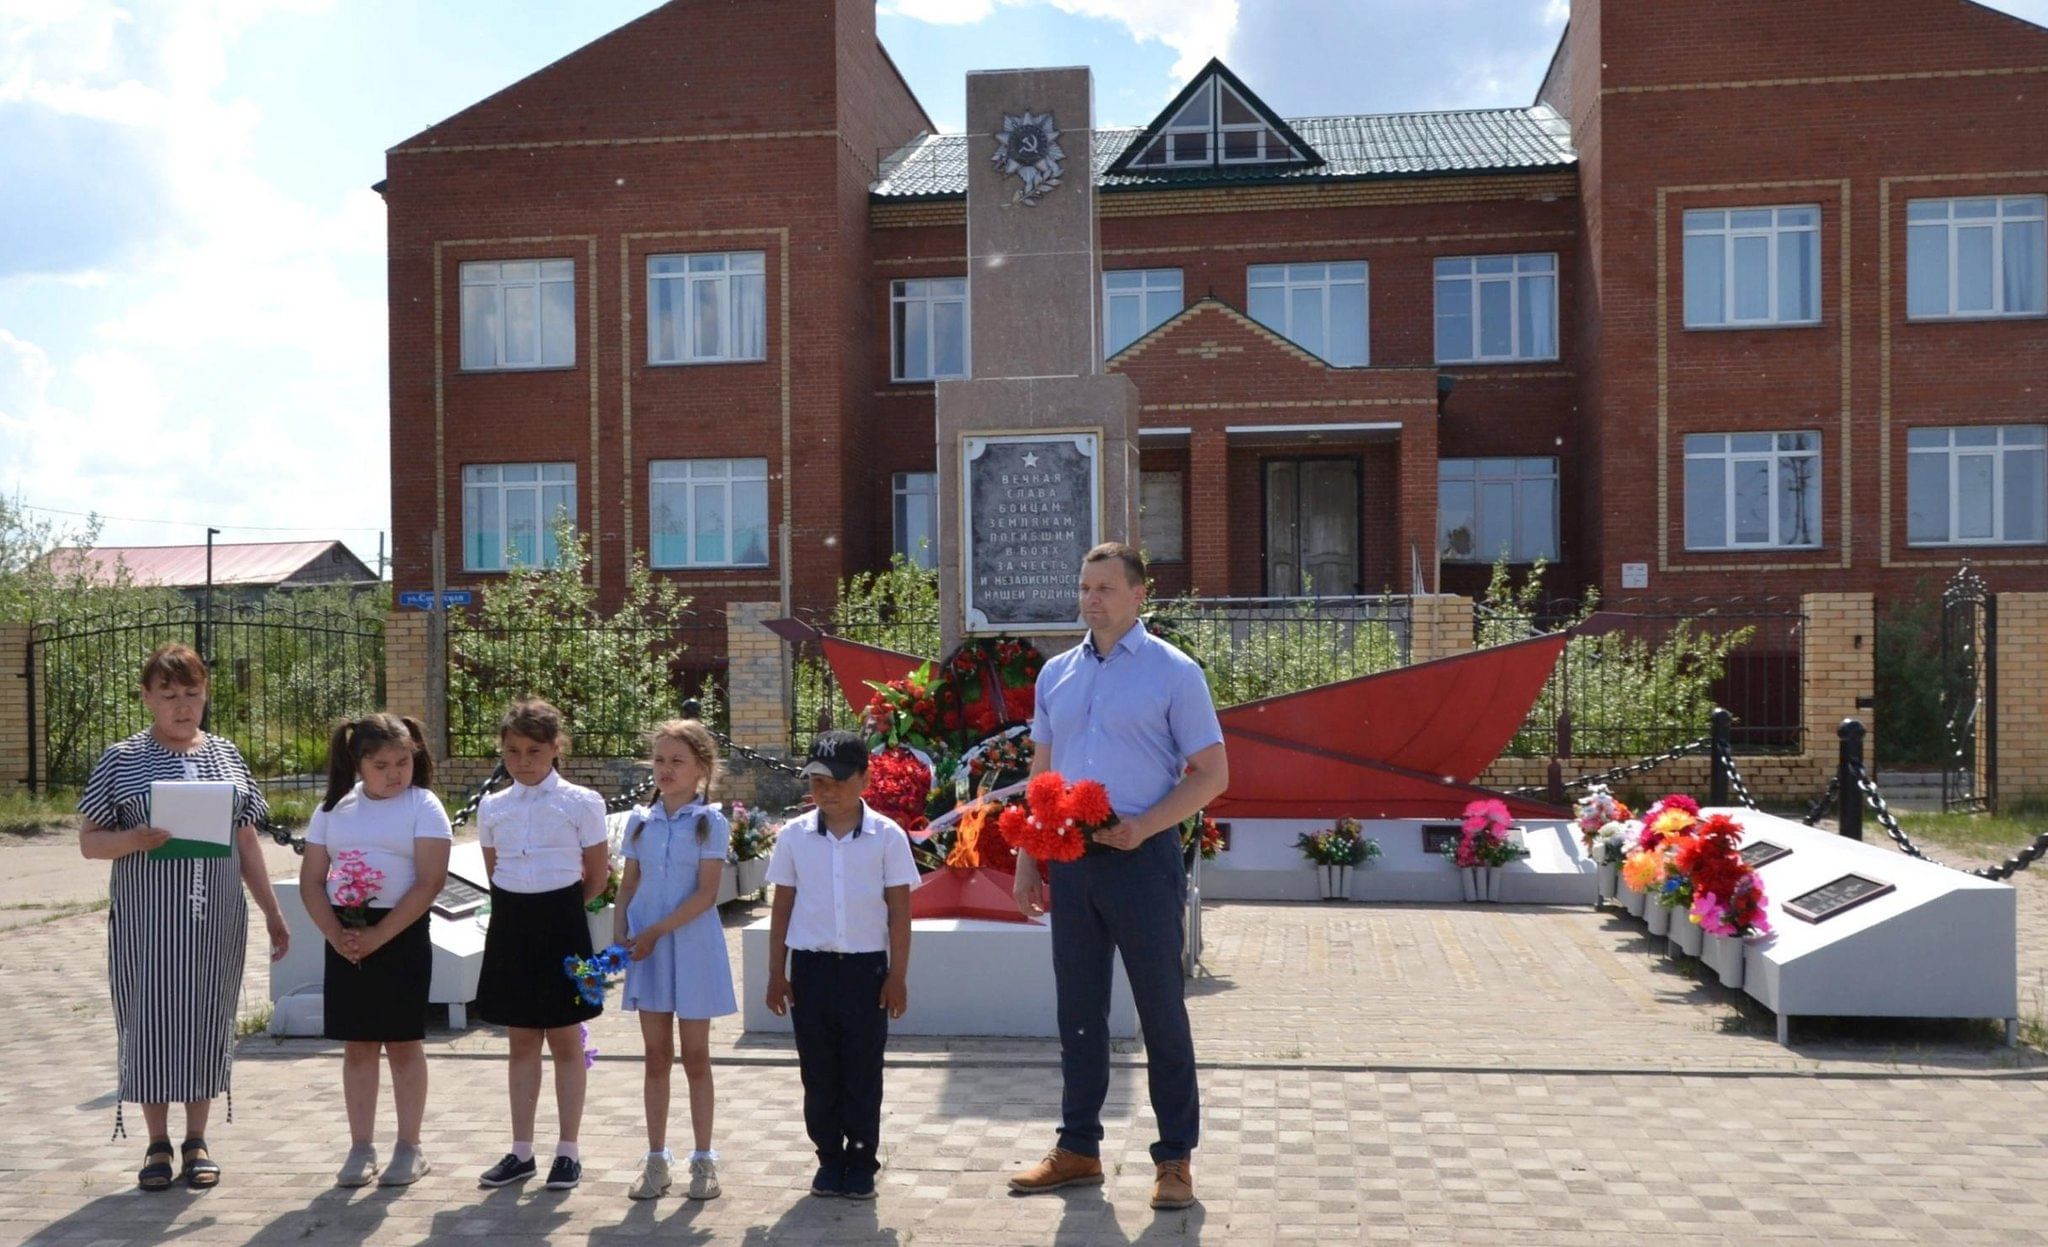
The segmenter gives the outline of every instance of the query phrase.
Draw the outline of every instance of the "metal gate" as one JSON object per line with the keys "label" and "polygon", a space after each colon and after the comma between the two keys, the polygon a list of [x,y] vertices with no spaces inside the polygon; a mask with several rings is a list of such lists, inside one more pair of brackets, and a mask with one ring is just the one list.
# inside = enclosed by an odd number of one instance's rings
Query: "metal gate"
{"label": "metal gate", "polygon": [[79,788],[104,748],[149,726],[149,717],[136,694],[140,669],[150,650],[175,640],[195,646],[212,672],[207,729],[237,744],[257,779],[274,786],[315,788],[323,785],[326,747],[334,722],[380,709],[384,699],[383,618],[367,601],[359,606],[215,603],[211,611],[187,602],[63,619],[36,625],[26,661],[30,695],[31,786],[45,788]]}
{"label": "metal gate", "polygon": [[1995,808],[1997,797],[1997,625],[1996,598],[1966,561],[1944,589],[1941,635],[1942,711],[1948,750],[1942,777],[1943,810],[1984,811]]}

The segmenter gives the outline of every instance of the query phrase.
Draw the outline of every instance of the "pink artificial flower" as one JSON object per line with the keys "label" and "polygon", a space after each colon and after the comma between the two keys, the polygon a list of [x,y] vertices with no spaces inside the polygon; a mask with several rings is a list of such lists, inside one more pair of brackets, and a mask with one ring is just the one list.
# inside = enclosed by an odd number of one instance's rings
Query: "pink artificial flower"
{"label": "pink artificial flower", "polygon": [[1512,820],[1507,808],[1502,800],[1489,798],[1469,803],[1463,813],[1463,829],[1468,833],[1494,830],[1507,827]]}
{"label": "pink artificial flower", "polygon": [[1718,936],[1734,936],[1737,930],[1728,922],[1726,907],[1711,893],[1697,893],[1690,910],[1690,920],[1698,924],[1706,934]]}

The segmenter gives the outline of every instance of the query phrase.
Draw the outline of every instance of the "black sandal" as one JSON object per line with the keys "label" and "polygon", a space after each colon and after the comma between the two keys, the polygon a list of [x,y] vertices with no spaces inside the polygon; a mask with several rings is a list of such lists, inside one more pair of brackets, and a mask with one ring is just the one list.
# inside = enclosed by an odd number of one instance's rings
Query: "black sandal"
{"label": "black sandal", "polygon": [[211,1159],[207,1146],[203,1138],[192,1138],[184,1141],[180,1146],[183,1162],[180,1178],[190,1189],[197,1190],[211,1189],[219,1183],[221,1171],[219,1165]]}
{"label": "black sandal", "polygon": [[144,1165],[138,1174],[138,1184],[141,1190],[155,1192],[168,1190],[173,1182],[173,1171],[171,1163],[174,1153],[168,1138],[151,1141],[146,1151]]}

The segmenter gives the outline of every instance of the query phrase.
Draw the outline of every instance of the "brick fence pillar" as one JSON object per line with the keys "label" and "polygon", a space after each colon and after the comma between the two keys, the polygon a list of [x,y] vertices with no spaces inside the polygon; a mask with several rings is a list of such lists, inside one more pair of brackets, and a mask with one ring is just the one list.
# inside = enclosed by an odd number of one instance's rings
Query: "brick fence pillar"
{"label": "brick fence pillar", "polygon": [[790,735],[789,707],[790,669],[785,643],[763,625],[780,614],[778,605],[771,602],[734,602],[727,606],[728,687],[729,733],[735,741],[766,752],[785,753]]}
{"label": "brick fence pillar", "polygon": [[0,624],[0,793],[24,791],[32,787],[40,787],[32,770],[33,743],[38,735],[32,719],[32,704],[39,706],[40,699],[32,697],[31,681],[27,672],[31,627],[25,624]]}
{"label": "brick fence pillar", "polygon": [[1873,709],[1857,704],[1874,698],[1874,605],[1871,593],[1813,593],[1801,597],[1805,619],[1802,652],[1802,708],[1805,731],[1804,753],[1815,768],[1814,781],[1823,786],[1832,774],[1838,754],[1837,730],[1843,718],[1859,718],[1866,726],[1865,758],[1875,759],[1878,725]]}
{"label": "brick fence pillar", "polygon": [[[1997,785],[2001,803],[2048,791],[2048,593],[2001,593],[1997,594],[1996,699]],[[1979,750],[1980,767],[1987,751]]]}
{"label": "brick fence pillar", "polygon": [[1419,595],[1411,599],[1411,633],[1410,662],[1419,663],[1467,652],[1474,648],[1473,603],[1471,599],[1457,595]]}
{"label": "brick fence pillar", "polygon": [[434,707],[431,692],[434,685],[429,668],[429,613],[420,611],[394,611],[387,617],[385,625],[385,706],[391,713],[417,718],[428,728],[429,747],[438,761],[448,757],[445,731],[436,732],[436,725],[444,718],[445,707]]}
{"label": "brick fence pillar", "polygon": [[1228,596],[1232,590],[1229,575],[1230,520],[1227,435],[1221,430],[1200,430],[1190,434],[1187,503],[1191,592],[1200,596]]}

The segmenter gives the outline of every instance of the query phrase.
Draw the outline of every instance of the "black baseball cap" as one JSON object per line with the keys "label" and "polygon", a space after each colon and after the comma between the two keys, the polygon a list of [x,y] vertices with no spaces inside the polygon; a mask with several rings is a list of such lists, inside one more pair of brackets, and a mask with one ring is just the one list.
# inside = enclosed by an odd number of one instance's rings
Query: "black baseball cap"
{"label": "black baseball cap", "polygon": [[808,754],[809,760],[800,773],[806,776],[819,776],[844,781],[868,767],[869,751],[863,738],[854,732],[835,730],[819,734],[813,741]]}

